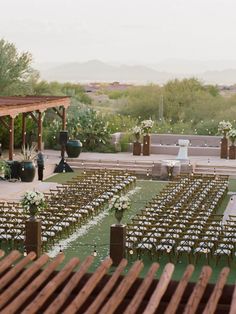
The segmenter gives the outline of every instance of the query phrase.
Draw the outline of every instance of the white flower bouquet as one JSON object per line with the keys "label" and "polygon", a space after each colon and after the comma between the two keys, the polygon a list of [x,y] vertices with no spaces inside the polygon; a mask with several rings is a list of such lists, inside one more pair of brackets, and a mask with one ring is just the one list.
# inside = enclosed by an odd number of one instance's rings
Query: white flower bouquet
{"label": "white flower bouquet", "polygon": [[130,203],[130,199],[128,197],[115,195],[110,201],[109,204],[109,209],[112,211],[124,211],[129,209],[131,204]]}
{"label": "white flower bouquet", "polygon": [[232,143],[233,146],[236,139],[236,129],[230,129],[228,133],[228,135]]}
{"label": "white flower bouquet", "polygon": [[145,120],[141,121],[141,126],[142,132],[145,134],[143,135],[147,135],[151,130],[154,124],[154,120],[153,122],[150,118],[149,120]]}
{"label": "white flower bouquet", "polygon": [[32,207],[37,209],[37,211],[40,209],[44,208],[46,206],[46,202],[45,197],[43,193],[38,191],[27,191],[23,196],[22,201],[21,199],[21,204],[25,210],[30,210]]}
{"label": "white flower bouquet", "polygon": [[224,121],[224,120],[220,122],[219,121],[218,130],[219,132],[225,135],[231,130],[232,126],[232,124],[228,121]]}
{"label": "white flower bouquet", "polygon": [[138,126],[135,126],[132,130],[132,132],[135,137],[137,141],[139,140],[142,132],[142,128]]}

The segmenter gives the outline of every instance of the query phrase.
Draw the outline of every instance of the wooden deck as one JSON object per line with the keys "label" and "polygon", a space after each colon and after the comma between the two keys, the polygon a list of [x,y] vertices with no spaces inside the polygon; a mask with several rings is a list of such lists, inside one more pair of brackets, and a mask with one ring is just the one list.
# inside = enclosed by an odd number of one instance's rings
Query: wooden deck
{"label": "wooden deck", "polygon": [[[95,257],[89,255],[82,263],[74,256],[60,271],[56,271],[58,265],[62,263],[64,256],[62,252],[52,260],[45,254],[36,260],[33,252],[24,257],[17,251],[12,251],[8,256],[4,257],[4,252],[0,250],[0,313],[45,313],[49,314],[60,313],[84,313],[88,314],[97,313],[105,314],[116,313],[130,314],[135,313],[163,313],[167,314],[178,313],[192,314],[197,313],[236,313],[236,291],[235,286],[226,285],[227,278],[229,273],[229,268],[223,268],[215,285],[208,283],[213,270],[208,266],[203,266],[198,282],[194,283],[189,282],[194,269],[194,265],[188,265],[179,282],[171,281],[175,266],[169,262],[164,269],[159,280],[155,279],[159,267],[158,263],[153,263],[144,279],[138,278],[143,266],[142,260],[135,261],[126,275],[122,275],[128,261],[124,258],[116,269],[112,267],[112,260],[108,257],[103,261],[93,274],[87,273]],[[113,275],[107,275],[108,270]]]}

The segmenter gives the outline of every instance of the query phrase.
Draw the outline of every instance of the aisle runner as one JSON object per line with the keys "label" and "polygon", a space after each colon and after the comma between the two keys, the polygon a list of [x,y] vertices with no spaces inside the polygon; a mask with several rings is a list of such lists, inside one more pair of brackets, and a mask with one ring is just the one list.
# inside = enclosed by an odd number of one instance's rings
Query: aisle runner
{"label": "aisle runner", "polygon": [[[101,221],[108,215],[109,215],[109,209],[107,205],[104,210],[100,214],[96,216],[91,220],[83,226],[81,227],[66,239],[59,241],[59,243],[52,247],[52,248],[47,254],[52,258],[56,256],[59,252],[59,248],[63,251],[68,247],[70,243],[76,240],[77,238],[82,236],[88,233],[91,228],[95,226]],[[125,196],[129,196],[133,195],[138,192],[141,188],[142,187],[135,187],[135,188],[126,193]]]}

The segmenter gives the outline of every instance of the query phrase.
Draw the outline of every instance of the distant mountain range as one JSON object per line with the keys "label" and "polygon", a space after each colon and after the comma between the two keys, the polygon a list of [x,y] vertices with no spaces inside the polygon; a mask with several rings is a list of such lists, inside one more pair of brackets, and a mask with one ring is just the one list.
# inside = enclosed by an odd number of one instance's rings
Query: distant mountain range
{"label": "distant mountain range", "polygon": [[[181,68],[181,64],[172,63],[173,73],[171,70],[171,62],[164,67],[164,64],[146,66],[140,65],[113,65],[96,60],[92,60],[81,63],[77,62],[69,63],[50,63],[36,64],[35,66],[40,72],[41,78],[50,81],[55,81],[66,82],[64,81],[85,83],[94,82],[112,82],[116,81],[124,83],[143,84],[152,83],[163,84],[172,79],[176,78],[183,79],[181,78],[195,77],[206,83],[224,85],[231,85],[236,83],[236,64],[234,61],[232,64],[235,68],[218,70],[205,71],[201,73],[196,71],[187,71],[187,67],[188,63],[182,64],[183,73],[180,72]],[[194,64],[193,70],[197,68],[197,64]],[[170,71],[163,71],[164,68],[168,69]]]}

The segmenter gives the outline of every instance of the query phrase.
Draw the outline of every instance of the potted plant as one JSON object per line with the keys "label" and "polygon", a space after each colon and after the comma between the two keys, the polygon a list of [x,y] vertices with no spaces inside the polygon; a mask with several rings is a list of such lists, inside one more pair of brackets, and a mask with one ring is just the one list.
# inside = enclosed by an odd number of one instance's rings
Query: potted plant
{"label": "potted plant", "polygon": [[129,209],[130,207],[130,199],[128,198],[129,197],[116,195],[110,200],[109,205],[109,209],[114,212],[115,217],[117,220],[117,224],[120,225],[123,217],[124,211]]}
{"label": "potted plant", "polygon": [[221,150],[220,157],[222,158],[226,158],[227,160],[228,154],[228,143],[227,134],[230,130],[232,128],[232,124],[228,121],[223,121],[225,120],[221,121],[220,121],[218,126],[218,130],[222,135],[223,133],[223,138],[221,140]]}
{"label": "potted plant", "polygon": [[0,177],[5,178],[3,179],[8,178],[9,178],[11,173],[10,167],[6,161],[1,159],[0,160]]}
{"label": "potted plant", "polygon": [[22,182],[31,182],[34,180],[35,174],[35,167],[33,162],[36,157],[37,153],[36,152],[36,147],[27,145],[26,148],[24,145],[22,148],[22,152],[21,154],[22,160],[20,164],[20,177]]}
{"label": "potted plant", "polygon": [[133,155],[141,155],[141,145],[140,140],[142,132],[142,131],[141,127],[137,126],[135,126],[132,130],[132,132],[134,136],[136,141],[134,142],[133,143]]}
{"label": "potted plant", "polygon": [[35,217],[37,214],[41,209],[46,207],[46,203],[44,194],[42,192],[36,191],[27,191],[23,196],[21,200],[21,204],[25,210],[25,212],[30,214],[30,219],[31,221],[35,221]]}
{"label": "potted plant", "polygon": [[82,142],[81,144],[80,140],[76,139],[80,125],[77,118],[73,118],[69,120],[68,119],[67,127],[70,137],[66,144],[66,151],[69,158],[76,158],[80,155],[82,148]]}
{"label": "potted plant", "polygon": [[144,134],[143,139],[143,155],[147,155],[146,156],[150,155],[150,136],[149,134],[154,124],[154,123],[150,118],[149,120],[145,120],[141,121],[141,125],[142,133]]}
{"label": "potted plant", "polygon": [[236,138],[236,129],[230,129],[230,132],[229,130],[228,135],[232,145],[230,146],[229,147],[229,159],[236,159],[236,146],[234,145]]}

